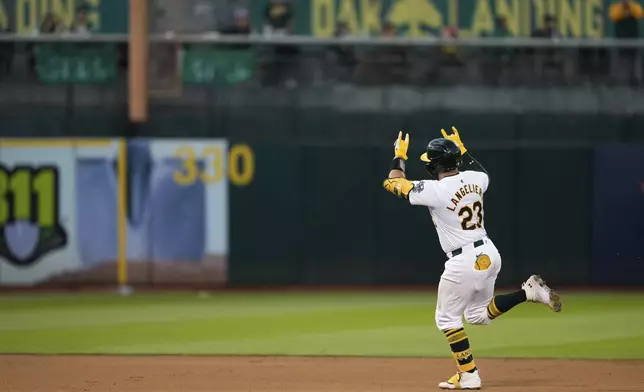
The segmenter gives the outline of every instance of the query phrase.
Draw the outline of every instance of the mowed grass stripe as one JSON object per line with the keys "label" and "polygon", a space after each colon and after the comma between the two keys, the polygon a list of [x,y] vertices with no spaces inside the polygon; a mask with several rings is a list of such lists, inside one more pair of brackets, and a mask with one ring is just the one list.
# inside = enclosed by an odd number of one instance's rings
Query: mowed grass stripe
{"label": "mowed grass stripe", "polygon": [[[449,349],[445,343],[443,334],[436,329],[428,317],[426,321],[416,325],[370,327],[376,323],[368,322],[364,328],[349,328],[328,332],[319,332],[311,328],[297,329],[286,335],[274,335],[267,337],[260,334],[245,334],[227,339],[214,338],[191,342],[186,341],[140,345],[119,345],[100,349],[113,353],[157,353],[234,354],[328,355],[427,356],[449,355]],[[627,340],[644,345],[641,328],[635,325],[605,333],[610,323],[600,315],[590,315],[582,318],[559,318],[555,315],[549,315],[550,319],[535,323],[533,318],[516,318],[485,327],[467,326],[474,353],[489,357],[536,357],[637,358],[643,355],[637,351],[629,351],[626,346],[613,346],[613,342]],[[583,333],[569,333],[585,323],[590,323],[595,327]]]}
{"label": "mowed grass stripe", "polygon": [[72,308],[68,306],[56,309],[42,308],[26,310],[14,310],[0,315],[0,331],[20,331],[62,328],[85,327],[143,323],[162,323],[178,321],[203,320],[242,317],[282,316],[288,317],[296,313],[327,312],[352,312],[356,310],[372,309],[376,310],[409,306],[416,307],[422,302],[421,309],[425,312],[433,312],[433,301],[422,303],[426,299],[416,300],[390,298],[382,301],[367,301],[319,302],[308,303],[301,300],[295,302],[258,304],[251,302],[240,304],[221,303],[216,300],[191,300],[184,303],[171,305],[145,304],[133,308],[129,306],[93,307]]}
{"label": "mowed grass stripe", "polygon": [[[0,306],[0,352],[25,353],[222,354],[353,355],[406,356],[442,356],[450,354],[443,336],[434,326],[435,297],[427,293],[323,293],[257,294],[214,294],[205,298],[194,295],[146,295],[129,297],[97,296],[89,300],[81,295],[77,306],[68,295],[53,299],[34,297],[37,306],[23,298],[1,299]],[[538,304],[524,304],[498,319],[489,327],[466,326],[475,355],[497,357],[628,358],[644,358],[644,295],[625,294],[589,295],[576,294],[564,295],[564,312],[557,314]]]}
{"label": "mowed grass stripe", "polygon": [[369,293],[359,292],[333,292],[329,293],[303,292],[286,293],[282,292],[234,292],[166,293],[137,293],[133,296],[125,297],[113,293],[93,294],[10,294],[0,295],[0,311],[21,310],[68,307],[73,309],[102,307],[134,307],[144,305],[179,305],[193,303],[198,300],[206,300],[213,301],[219,304],[238,305],[258,305],[275,304],[281,306],[291,304],[304,304],[312,306],[319,304],[327,304],[336,305],[341,303],[358,305],[367,303],[394,302],[410,302],[426,301],[435,302],[435,291],[426,292],[394,292],[390,293],[378,292]]}
{"label": "mowed grass stripe", "polygon": [[[382,326],[418,324],[431,325],[434,314],[428,309],[423,313],[417,305],[370,309],[366,308],[357,309],[314,311],[286,314],[272,314],[191,320],[176,320],[164,322],[131,322],[124,320],[119,324],[34,330],[28,331],[6,331],[0,334],[0,352],[59,352],[82,352],[86,350],[94,351],[98,347],[115,345],[146,344],[186,343],[205,340],[232,340],[254,338],[270,338],[296,335],[302,332],[330,332],[365,329]],[[424,318],[418,315],[425,314]]]}

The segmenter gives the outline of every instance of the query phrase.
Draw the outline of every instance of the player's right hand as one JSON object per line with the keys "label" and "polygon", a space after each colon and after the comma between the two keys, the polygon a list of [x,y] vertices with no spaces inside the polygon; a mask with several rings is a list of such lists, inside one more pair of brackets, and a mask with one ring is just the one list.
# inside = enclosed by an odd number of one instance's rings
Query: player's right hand
{"label": "player's right hand", "polygon": [[392,193],[400,198],[408,198],[411,191],[414,187],[413,183],[405,178],[401,177],[399,178],[392,178],[384,180],[383,186],[388,192]]}
{"label": "player's right hand", "polygon": [[404,160],[408,159],[407,153],[409,145],[410,139],[409,134],[406,134],[405,139],[402,139],[402,131],[400,131],[397,139],[394,144],[395,158],[401,158]]}
{"label": "player's right hand", "polygon": [[461,155],[464,155],[467,151],[467,150],[464,145],[460,138],[460,136],[458,130],[453,126],[452,128],[453,134],[448,135],[444,129],[441,129],[441,134],[442,132],[443,137],[456,143],[459,148],[461,152]]}

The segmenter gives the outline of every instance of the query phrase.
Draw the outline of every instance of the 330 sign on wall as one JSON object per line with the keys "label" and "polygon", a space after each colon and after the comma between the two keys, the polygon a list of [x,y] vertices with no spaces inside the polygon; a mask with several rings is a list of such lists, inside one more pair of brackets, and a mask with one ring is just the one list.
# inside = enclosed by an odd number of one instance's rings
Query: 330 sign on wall
{"label": "330 sign on wall", "polygon": [[[253,152],[249,146],[241,144],[231,146],[227,152],[218,146],[211,145],[205,146],[200,149],[196,149],[190,146],[181,146],[176,149],[175,156],[183,161],[181,169],[175,171],[173,177],[177,184],[184,185],[191,185],[199,181],[208,184],[212,184],[217,183],[223,180],[227,174],[232,184],[238,186],[245,186],[251,183],[255,172],[255,161]],[[203,165],[199,164],[203,161]]]}

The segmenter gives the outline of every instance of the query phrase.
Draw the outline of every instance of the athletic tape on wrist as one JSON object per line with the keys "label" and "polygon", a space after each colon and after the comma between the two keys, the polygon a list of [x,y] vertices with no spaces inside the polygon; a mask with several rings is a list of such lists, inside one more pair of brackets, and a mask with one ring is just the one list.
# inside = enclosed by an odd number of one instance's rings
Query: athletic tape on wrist
{"label": "athletic tape on wrist", "polygon": [[405,172],[405,170],[406,164],[404,159],[399,157],[397,157],[392,160],[390,170],[401,170],[399,171]]}

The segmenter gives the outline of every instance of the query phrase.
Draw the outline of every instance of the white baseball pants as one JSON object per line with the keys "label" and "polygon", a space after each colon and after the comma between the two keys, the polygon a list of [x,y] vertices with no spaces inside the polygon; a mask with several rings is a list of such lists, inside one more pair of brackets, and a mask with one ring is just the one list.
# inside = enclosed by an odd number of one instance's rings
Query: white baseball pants
{"label": "white baseball pants", "polygon": [[[445,264],[445,269],[440,279],[435,317],[437,327],[443,331],[449,329],[459,328],[463,327],[463,313],[468,323],[473,324],[489,324],[490,320],[487,314],[487,307],[493,298],[495,282],[501,267],[501,257],[497,249],[491,240],[485,236],[484,244],[476,248],[471,244],[465,246],[462,253],[449,259]],[[491,263],[486,269],[477,270],[475,267],[477,260],[482,255],[487,255]]]}

